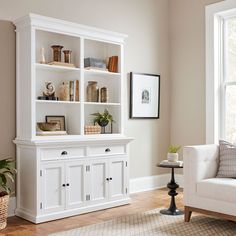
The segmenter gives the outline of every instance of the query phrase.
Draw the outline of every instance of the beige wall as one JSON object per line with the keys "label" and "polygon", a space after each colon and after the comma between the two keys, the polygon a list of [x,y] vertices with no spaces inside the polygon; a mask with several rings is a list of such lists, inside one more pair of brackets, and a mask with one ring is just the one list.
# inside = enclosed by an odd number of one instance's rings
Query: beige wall
{"label": "beige wall", "polygon": [[205,144],[205,5],[222,1],[220,0],[170,0],[169,10],[170,20],[170,56],[171,96],[171,142],[183,145],[200,144]]}
{"label": "beige wall", "polygon": [[15,36],[14,27],[12,23],[7,21],[0,21],[0,79],[1,83],[0,88],[0,106],[1,110],[0,117],[0,128],[1,132],[0,139],[0,158],[12,157],[13,159],[15,156],[15,150],[14,145],[12,142],[15,136]]}
{"label": "beige wall", "polygon": [[[154,175],[162,172],[154,166],[159,161],[165,158],[167,148],[170,142],[183,145],[192,144],[201,144],[205,142],[205,32],[204,9],[205,5],[221,0],[132,0],[128,1],[102,0],[98,1],[90,0],[85,1],[79,0],[64,1],[48,0],[35,1],[29,0],[21,0],[20,4],[12,0],[5,1],[1,0],[0,17],[5,20],[13,20],[30,12],[54,17],[106,29],[128,34],[125,47],[125,70],[127,75],[125,86],[126,115],[125,130],[126,135],[134,137],[135,141],[130,145],[131,163],[130,168],[131,178]],[[15,149],[11,141],[15,135],[15,66],[14,61],[15,55],[13,26],[8,22],[0,22],[0,37],[1,61],[0,65],[1,77],[1,107],[2,113],[0,117],[2,133],[0,143],[0,157],[7,156],[14,156]],[[161,74],[161,111],[159,120],[128,120],[129,86],[128,71],[140,72],[157,73]]]}
{"label": "beige wall", "polygon": [[[126,74],[131,71],[140,72],[153,73],[161,75],[161,108],[159,120],[128,120],[128,97],[129,83],[128,74],[125,83],[125,101],[126,105],[125,130],[126,135],[134,137],[135,141],[130,146],[130,160],[131,158],[130,170],[131,178],[154,175],[161,172],[155,166],[157,162],[165,157],[170,138],[170,112],[169,114],[170,100],[169,94],[170,88],[168,69],[169,64],[168,20],[168,0],[101,0],[97,1],[93,0],[73,0],[67,1],[63,0],[42,0],[38,1],[26,0],[16,1],[10,0],[6,1],[0,0],[0,18],[4,20],[13,20],[30,12],[58,18],[128,34],[125,47],[125,68]],[[7,23],[4,28],[0,33],[0,47],[5,50],[9,47],[10,57],[10,62],[5,69],[3,58],[5,54],[9,57],[7,52],[1,55],[1,79],[2,83],[1,102],[2,113],[0,119],[4,132],[1,136],[1,153],[12,156],[14,153],[14,147],[11,142],[15,133],[15,94],[14,71],[15,67],[14,62],[14,36],[12,27]],[[6,39],[2,40],[3,34],[11,34]]]}

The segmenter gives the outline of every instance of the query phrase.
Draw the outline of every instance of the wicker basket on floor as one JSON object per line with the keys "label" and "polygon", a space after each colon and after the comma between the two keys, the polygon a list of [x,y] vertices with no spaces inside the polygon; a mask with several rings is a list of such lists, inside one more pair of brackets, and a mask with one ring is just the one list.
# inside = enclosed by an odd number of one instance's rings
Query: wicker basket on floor
{"label": "wicker basket on floor", "polygon": [[9,201],[9,195],[5,195],[1,197],[0,198],[0,230],[5,228],[7,224],[8,207]]}

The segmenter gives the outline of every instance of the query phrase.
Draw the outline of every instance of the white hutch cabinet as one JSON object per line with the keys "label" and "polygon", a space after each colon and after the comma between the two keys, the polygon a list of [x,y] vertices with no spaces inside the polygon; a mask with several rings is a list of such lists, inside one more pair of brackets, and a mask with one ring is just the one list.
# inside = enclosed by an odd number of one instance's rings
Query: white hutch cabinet
{"label": "white hutch cabinet", "polygon": [[[128,143],[133,139],[125,137],[123,130],[123,111],[124,107],[123,100],[124,61],[123,51],[125,35],[42,16],[31,14],[14,22],[16,26],[17,41],[17,136],[14,141],[17,146],[17,204],[16,215],[36,223],[52,220],[129,203],[129,196]],[[50,81],[55,85],[57,95],[61,82],[72,80],[79,80],[79,101],[68,101],[38,100],[38,96],[41,96],[45,86],[45,82]],[[116,122],[113,125],[113,132],[109,134],[85,135],[84,126],[93,124],[93,117],[91,113],[103,111],[107,108]],[[44,122],[47,115],[56,116],[65,116],[68,135],[37,136],[36,127],[37,122]],[[40,49],[44,48],[46,61],[52,61],[52,45],[63,45],[65,49],[72,49],[72,61],[76,67],[70,67],[44,64],[40,64]],[[114,55],[118,56],[118,73],[83,68],[85,57],[105,59]],[[87,102],[86,97],[86,88],[89,81],[96,81],[99,87],[105,86],[109,92],[109,101],[105,103],[97,102]]]}

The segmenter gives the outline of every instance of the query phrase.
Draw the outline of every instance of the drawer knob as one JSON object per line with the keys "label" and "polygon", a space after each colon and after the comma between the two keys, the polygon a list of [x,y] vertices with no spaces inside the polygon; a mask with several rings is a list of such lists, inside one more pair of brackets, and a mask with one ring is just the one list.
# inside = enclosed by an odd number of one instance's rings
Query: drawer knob
{"label": "drawer knob", "polygon": [[64,187],[67,185],[63,184],[61,185]]}
{"label": "drawer knob", "polygon": [[67,151],[62,151],[61,155],[67,155],[68,154]]}
{"label": "drawer knob", "polygon": [[112,150],[110,148],[106,148],[105,151],[106,152],[110,152]]}
{"label": "drawer knob", "polygon": [[68,184],[67,182],[66,186],[70,186],[69,182]]}
{"label": "drawer knob", "polygon": [[110,177],[109,180],[112,180],[112,177]]}
{"label": "drawer knob", "polygon": [[109,178],[106,178],[107,181],[109,181]]}

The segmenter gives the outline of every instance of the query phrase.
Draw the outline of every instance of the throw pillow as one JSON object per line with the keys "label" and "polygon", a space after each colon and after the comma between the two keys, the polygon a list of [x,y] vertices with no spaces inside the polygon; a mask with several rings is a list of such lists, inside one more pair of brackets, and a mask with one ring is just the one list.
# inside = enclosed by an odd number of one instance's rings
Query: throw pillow
{"label": "throw pillow", "polygon": [[220,158],[218,173],[217,172],[217,177],[226,178],[236,178],[236,146],[226,141],[220,140],[219,143],[219,149],[220,147],[219,154],[219,160]]}

